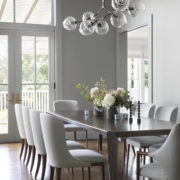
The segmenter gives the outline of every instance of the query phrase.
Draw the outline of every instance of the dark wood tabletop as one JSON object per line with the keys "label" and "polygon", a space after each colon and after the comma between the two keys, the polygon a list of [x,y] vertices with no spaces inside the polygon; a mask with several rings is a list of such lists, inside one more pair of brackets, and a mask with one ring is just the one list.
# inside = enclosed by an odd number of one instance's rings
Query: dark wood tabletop
{"label": "dark wood tabletop", "polygon": [[169,133],[171,129],[174,124],[171,122],[146,118],[142,118],[140,124],[137,123],[137,118],[133,116],[133,120],[132,124],[127,120],[122,120],[124,119],[117,120],[111,119],[109,120],[104,117],[97,117],[93,116],[92,112],[90,111],[89,117],[85,118],[83,109],[79,111],[65,111],[51,112],[53,111],[48,112],[48,113],[60,118],[64,121],[71,123],[76,124],[85,128],[97,131],[97,132],[105,134],[108,132],[112,132],[119,136],[124,137],[134,136],[149,135],[164,135]]}
{"label": "dark wood tabletop", "polygon": [[[117,120],[111,119],[109,120],[104,117],[97,117],[93,116],[92,112],[90,112],[89,116],[90,117],[86,118],[85,117],[83,109],[78,111],[60,111],[56,112],[50,111],[48,113],[55,116],[64,121],[70,123],[78,125],[87,129],[95,131],[101,134],[106,134],[107,136],[107,148],[108,154],[109,172],[109,180],[113,180],[122,179],[122,176],[118,176],[117,173],[117,168],[118,164],[117,160],[118,154],[118,137],[124,137],[141,136],[164,135],[169,134],[169,133],[172,128],[174,124],[174,123],[166,121],[159,120],[147,118],[142,118],[140,124],[138,124],[137,119],[138,118],[134,117],[132,123],[129,123],[129,121],[124,119]],[[125,141],[121,142],[125,145],[122,146],[120,157],[120,163],[124,165],[125,149],[126,145]],[[123,166],[119,171],[123,172]]]}

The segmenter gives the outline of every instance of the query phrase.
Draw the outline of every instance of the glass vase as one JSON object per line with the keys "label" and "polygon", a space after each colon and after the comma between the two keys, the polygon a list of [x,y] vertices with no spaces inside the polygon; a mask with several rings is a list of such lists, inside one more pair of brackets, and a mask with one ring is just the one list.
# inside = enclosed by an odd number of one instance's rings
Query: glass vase
{"label": "glass vase", "polygon": [[117,108],[115,107],[111,107],[107,109],[106,110],[106,118],[109,119],[114,119],[114,115],[117,114],[118,114]]}
{"label": "glass vase", "polygon": [[95,107],[94,105],[93,111],[93,115],[97,117],[101,117],[104,116],[104,108],[102,107]]}

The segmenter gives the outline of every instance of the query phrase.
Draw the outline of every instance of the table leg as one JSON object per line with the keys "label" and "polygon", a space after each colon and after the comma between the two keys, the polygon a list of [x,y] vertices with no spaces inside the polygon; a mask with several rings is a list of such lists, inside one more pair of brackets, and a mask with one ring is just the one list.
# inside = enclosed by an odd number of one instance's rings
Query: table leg
{"label": "table leg", "polygon": [[114,133],[110,132],[108,132],[107,135],[107,141],[108,151],[108,155],[109,171],[109,180],[116,180],[117,178],[117,168],[118,152],[118,143],[117,138]]}

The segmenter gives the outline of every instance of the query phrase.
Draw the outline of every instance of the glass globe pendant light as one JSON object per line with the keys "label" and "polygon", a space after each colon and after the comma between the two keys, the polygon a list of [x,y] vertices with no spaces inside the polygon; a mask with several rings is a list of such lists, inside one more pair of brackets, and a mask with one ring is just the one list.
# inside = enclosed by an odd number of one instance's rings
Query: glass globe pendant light
{"label": "glass globe pendant light", "polygon": [[144,5],[143,0],[111,0],[111,5],[113,9],[114,10],[110,10],[106,7],[105,0],[102,0],[102,3],[100,9],[95,13],[94,13],[90,11],[83,13],[82,18],[82,19],[78,21],[73,17],[69,16],[63,21],[63,25],[64,29],[71,31],[76,29],[76,28],[79,23],[79,31],[82,35],[87,36],[91,35],[95,32],[99,35],[103,35],[107,34],[109,30],[109,26],[106,20],[108,18],[110,18],[111,25],[117,28],[121,28],[127,24],[127,19],[126,14],[123,12],[127,11],[132,17],[136,17],[136,16],[141,14],[142,12],[146,10],[145,3]]}
{"label": "glass globe pendant light", "polygon": [[87,36],[92,35],[94,32],[94,26],[91,26],[87,27],[84,22],[81,22],[79,27],[79,31],[82,35]]}
{"label": "glass globe pendant light", "polygon": [[95,26],[95,32],[100,35],[104,35],[108,33],[109,29],[109,26],[107,22],[103,20],[99,21],[98,21]]}
{"label": "glass globe pendant light", "polygon": [[110,18],[110,21],[112,25],[113,26],[117,28],[121,28],[127,24],[127,19],[125,14],[120,11],[117,11],[113,13]]}
{"label": "glass globe pendant light", "polygon": [[77,26],[76,19],[73,17],[70,16],[66,18],[63,22],[63,26],[66,30],[70,30],[70,31],[74,30]]}
{"label": "glass globe pendant light", "polygon": [[129,14],[133,17],[140,16],[138,15],[142,14],[142,12],[146,11],[146,7],[142,0],[130,0],[129,7],[129,11],[128,9]]}

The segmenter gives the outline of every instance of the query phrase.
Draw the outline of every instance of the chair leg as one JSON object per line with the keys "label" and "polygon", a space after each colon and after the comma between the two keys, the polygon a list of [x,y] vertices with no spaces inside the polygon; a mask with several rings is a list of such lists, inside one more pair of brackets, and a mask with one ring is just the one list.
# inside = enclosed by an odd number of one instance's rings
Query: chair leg
{"label": "chair leg", "polygon": [[33,146],[32,149],[32,158],[30,171],[31,173],[34,165],[35,156],[36,152],[35,146]]}
{"label": "chair leg", "polygon": [[38,174],[41,161],[41,156],[42,155],[38,154],[38,158],[36,170],[35,175],[35,180]]}
{"label": "chair leg", "polygon": [[[143,160],[143,164],[145,164],[146,160],[146,156],[144,156]],[[146,148],[144,148],[144,152],[146,152]]]}
{"label": "chair leg", "polygon": [[105,165],[103,163],[102,168],[102,180],[105,180]]}
{"label": "chair leg", "polygon": [[134,146],[131,146],[132,150],[134,154],[135,157],[136,155],[136,154]]}
{"label": "chair leg", "polygon": [[127,144],[125,139],[124,142],[124,164],[125,166],[125,161],[127,149]]}
{"label": "chair leg", "polygon": [[84,167],[82,167],[82,180],[84,180]]}
{"label": "chair leg", "polygon": [[32,148],[33,147],[29,145],[28,158],[27,157],[26,168],[28,166],[31,154]]}
{"label": "chair leg", "polygon": [[61,179],[61,168],[56,168],[56,179],[59,180]]}
{"label": "chair leg", "polygon": [[86,129],[86,148],[88,148],[88,131]]}
{"label": "chair leg", "polygon": [[89,180],[91,179],[91,176],[90,167],[88,167],[88,176]]}
{"label": "chair leg", "polygon": [[102,134],[99,134],[98,139],[98,152],[102,152],[102,143],[103,139]]}
{"label": "chair leg", "polygon": [[42,171],[41,180],[43,180],[45,175],[46,166],[46,162],[47,156],[46,155],[42,155]]}
{"label": "chair leg", "polygon": [[26,157],[27,156],[28,144],[26,140],[25,145],[25,149],[23,162],[25,163]]}
{"label": "chair leg", "polygon": [[75,130],[74,133],[74,140],[77,141],[77,134]]}
{"label": "chair leg", "polygon": [[20,157],[21,159],[22,155],[24,148],[25,143],[25,139],[22,139],[21,149],[20,153]]}
{"label": "chair leg", "polygon": [[54,174],[54,167],[52,166],[50,166],[50,180],[53,180]]}
{"label": "chair leg", "polygon": [[137,152],[137,166],[136,164],[137,169],[136,176],[136,180],[139,180],[140,176],[140,156]]}
{"label": "chair leg", "polygon": [[150,157],[150,162],[153,163],[153,159],[154,158]]}
{"label": "chair leg", "polygon": [[129,158],[130,146],[130,144],[128,144],[127,157],[127,166],[128,168]]}

